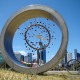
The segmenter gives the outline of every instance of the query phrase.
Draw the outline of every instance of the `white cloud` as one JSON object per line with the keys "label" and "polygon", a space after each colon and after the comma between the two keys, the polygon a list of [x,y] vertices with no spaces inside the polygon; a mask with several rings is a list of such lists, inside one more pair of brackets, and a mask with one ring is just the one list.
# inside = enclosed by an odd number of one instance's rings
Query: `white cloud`
{"label": "white cloud", "polygon": [[24,51],[17,51],[21,53],[21,55],[27,56],[27,53]]}

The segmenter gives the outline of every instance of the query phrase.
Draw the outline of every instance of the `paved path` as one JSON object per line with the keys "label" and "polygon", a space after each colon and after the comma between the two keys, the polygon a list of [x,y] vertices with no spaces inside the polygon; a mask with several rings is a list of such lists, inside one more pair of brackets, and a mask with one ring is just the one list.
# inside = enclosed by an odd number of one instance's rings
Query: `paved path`
{"label": "paved path", "polygon": [[[48,71],[43,74],[54,75],[63,75],[75,76],[80,77],[80,72],[78,71],[68,71],[70,72],[66,71]],[[70,74],[71,74],[72,75],[70,75]]]}

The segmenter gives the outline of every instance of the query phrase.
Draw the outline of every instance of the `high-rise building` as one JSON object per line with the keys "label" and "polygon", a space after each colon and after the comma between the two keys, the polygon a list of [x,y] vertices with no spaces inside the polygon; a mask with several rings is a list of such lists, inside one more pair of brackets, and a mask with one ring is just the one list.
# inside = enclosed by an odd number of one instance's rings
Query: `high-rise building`
{"label": "high-rise building", "polygon": [[41,52],[41,59],[45,65],[46,61],[46,49],[43,49]]}
{"label": "high-rise building", "polygon": [[66,67],[67,62],[71,60],[72,58],[72,53],[68,52],[70,53],[66,53],[64,57],[59,65],[59,67],[62,66],[62,67]]}
{"label": "high-rise building", "polygon": [[45,44],[44,47],[42,44],[41,48],[43,49],[38,51],[38,56],[39,64],[41,65],[46,63],[46,51]]}
{"label": "high-rise building", "polygon": [[27,63],[29,62],[29,57],[28,56],[24,56],[24,62],[28,62]]}
{"label": "high-rise building", "polygon": [[75,60],[76,58],[77,60],[77,49],[74,49]]}
{"label": "high-rise building", "polygon": [[72,53],[68,52],[70,53],[67,53],[67,62],[71,60],[72,58]]}
{"label": "high-rise building", "polygon": [[80,53],[77,53],[77,60],[79,60],[80,62]]}
{"label": "high-rise building", "polygon": [[75,59],[80,61],[80,53],[78,53],[77,49],[74,49],[74,51]]}
{"label": "high-rise building", "polygon": [[32,61],[32,53],[28,53],[28,58],[29,56],[28,61],[30,64]]}
{"label": "high-rise building", "polygon": [[14,52],[15,56],[17,59],[18,60],[20,61],[21,59],[21,53],[19,52]]}
{"label": "high-rise building", "polygon": [[80,53],[77,53],[77,60],[79,60],[80,62]]}
{"label": "high-rise building", "polygon": [[67,52],[62,60],[62,64],[66,64],[67,62]]}
{"label": "high-rise building", "polygon": [[20,61],[24,61],[24,55],[21,55]]}

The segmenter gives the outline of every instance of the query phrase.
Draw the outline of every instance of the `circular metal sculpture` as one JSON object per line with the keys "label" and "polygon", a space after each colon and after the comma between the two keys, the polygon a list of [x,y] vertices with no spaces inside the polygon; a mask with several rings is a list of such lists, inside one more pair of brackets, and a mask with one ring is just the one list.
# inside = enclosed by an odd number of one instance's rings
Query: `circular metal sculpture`
{"label": "circular metal sculpture", "polygon": [[[19,72],[22,72],[31,74],[35,74],[42,73],[50,69],[55,67],[59,62],[64,57],[68,41],[68,33],[66,25],[64,21],[60,15],[54,10],[46,6],[36,5],[33,5],[26,7],[22,9],[16,13],[8,20],[3,29],[1,35],[1,50],[3,54],[3,56],[8,65],[12,67],[15,70]],[[19,62],[21,61],[18,61],[14,55],[13,49],[12,46],[13,38],[14,34],[19,26],[25,21],[36,17],[43,17],[49,19],[54,22],[58,25],[62,33],[62,39],[60,47],[57,53],[56,54],[49,62],[42,66],[35,68],[31,68],[27,67],[24,65]],[[49,45],[51,37],[49,32],[43,25],[37,24],[35,25],[31,25],[26,31],[24,37],[25,40],[29,46],[37,50],[42,49],[42,48],[34,46],[33,44],[32,46],[32,42],[31,44],[28,39],[30,39],[27,36],[27,31],[28,33],[29,29],[34,28],[34,26],[39,26],[39,27],[44,29],[46,32],[48,36],[48,40],[45,45],[46,45],[45,48]],[[40,36],[41,35],[37,35],[37,37],[41,38],[41,37],[43,34]],[[38,44],[41,45],[41,43]]]}
{"label": "circular metal sculpture", "polygon": [[72,60],[68,61],[67,65],[67,69],[72,71],[76,71],[79,70],[80,72],[80,62],[79,61],[75,59],[70,59]]}
{"label": "circular metal sculpture", "polygon": [[70,71],[78,71],[77,74],[80,74],[79,72],[80,70],[80,61],[75,59],[71,59],[71,60],[67,62],[67,66],[66,67],[69,73],[72,74],[76,74],[72,72]]}

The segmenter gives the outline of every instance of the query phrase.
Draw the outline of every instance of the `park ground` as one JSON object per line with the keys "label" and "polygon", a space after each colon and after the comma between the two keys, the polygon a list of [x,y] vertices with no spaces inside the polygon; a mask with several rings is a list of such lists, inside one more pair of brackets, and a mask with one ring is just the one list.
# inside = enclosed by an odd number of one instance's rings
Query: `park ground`
{"label": "park ground", "polygon": [[80,75],[76,75],[66,74],[62,74],[62,73],[58,75],[56,74],[55,76],[54,74],[52,75],[45,74],[41,75],[32,75],[21,73],[16,72],[11,70],[1,69],[0,70],[0,80],[80,80]]}

